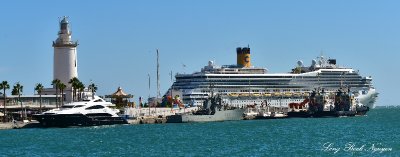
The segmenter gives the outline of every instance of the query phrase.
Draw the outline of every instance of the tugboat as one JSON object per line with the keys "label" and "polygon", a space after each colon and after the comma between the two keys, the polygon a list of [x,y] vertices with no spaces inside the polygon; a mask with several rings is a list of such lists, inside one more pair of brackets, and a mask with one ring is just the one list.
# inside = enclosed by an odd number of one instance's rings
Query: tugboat
{"label": "tugboat", "polygon": [[222,104],[222,100],[220,96],[221,95],[213,96],[213,92],[211,92],[211,97],[210,97],[204,101],[202,109],[192,113],[186,114],[175,115],[167,116],[167,123],[178,123],[199,122],[204,122],[221,121],[242,120],[245,109],[243,108],[239,108],[230,106],[226,104],[224,105]]}
{"label": "tugboat", "polygon": [[255,115],[255,119],[281,119],[286,118],[288,117],[287,113],[284,112],[282,108],[273,107],[269,106],[267,106],[266,109],[262,109],[256,117]]}
{"label": "tugboat", "polygon": [[[333,93],[327,94],[322,88],[322,92],[316,89],[311,93],[309,97],[305,99],[302,103],[293,103],[289,104],[289,108],[293,110],[288,113],[288,117],[335,117],[346,116],[365,115],[369,110],[369,108],[358,102],[354,97],[348,88],[348,92],[344,92],[341,87],[333,96]],[[308,108],[304,108],[306,103],[308,103]]]}
{"label": "tugboat", "polygon": [[306,103],[307,105],[309,102],[309,97],[306,98],[302,101],[304,102],[298,103],[290,103],[288,106],[290,111],[287,113],[288,117],[309,117],[308,107],[306,107]]}
{"label": "tugboat", "polygon": [[366,115],[366,114],[369,110],[369,107],[362,105],[361,106],[357,104],[356,109],[356,114],[357,116],[361,116]]}
{"label": "tugboat", "polygon": [[329,117],[350,116],[354,116],[356,115],[356,111],[353,101],[354,103],[354,96],[349,92],[350,93],[343,92],[340,88],[336,93],[333,104],[330,100],[328,95],[322,89],[322,92],[317,91],[313,91],[313,93],[311,93],[309,105],[309,109],[308,111],[311,117]]}
{"label": "tugboat", "polygon": [[94,99],[88,100],[83,100],[83,101],[66,104],[58,108],[45,112],[41,114],[34,114],[33,117],[40,122],[43,127],[58,127],[81,126],[94,126],[103,125],[124,124],[128,124],[127,120],[117,114],[120,112],[119,110],[110,108],[110,107],[114,106],[112,103],[104,101],[104,100],[97,96],[95,96]]}

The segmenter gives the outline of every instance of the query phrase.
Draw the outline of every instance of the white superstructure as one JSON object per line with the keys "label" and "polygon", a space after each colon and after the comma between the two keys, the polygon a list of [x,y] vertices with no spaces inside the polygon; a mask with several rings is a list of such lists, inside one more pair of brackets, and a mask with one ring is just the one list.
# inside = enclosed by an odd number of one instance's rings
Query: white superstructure
{"label": "white superstructure", "polygon": [[60,29],[58,33],[58,38],[53,43],[54,50],[53,79],[58,79],[67,86],[65,93],[67,102],[70,102],[72,98],[71,93],[71,86],[68,82],[74,77],[78,77],[77,66],[77,49],[78,43],[71,40],[71,36],[72,32],[70,30],[68,19],[67,17],[63,17],[59,24],[60,25]]}
{"label": "white superstructure", "polygon": [[44,112],[43,114],[55,115],[64,114],[80,114],[85,115],[89,114],[94,115],[106,115],[112,117],[119,117],[118,114],[120,111],[116,109],[110,108],[111,107],[115,107],[115,105],[109,102],[104,101],[104,100],[97,96],[96,95],[94,99],[89,99],[77,102],[75,102],[69,103],[64,105],[59,108],[54,109]]}
{"label": "white superstructure", "polygon": [[[341,88],[348,89],[355,94],[355,98],[358,103],[373,108],[378,94],[372,84],[372,77],[361,77],[358,72],[351,68],[340,67],[336,65],[336,59],[327,59],[322,56],[318,57],[317,60],[313,60],[311,66],[304,66],[301,60],[298,62],[298,66],[288,73],[281,73],[269,74],[266,69],[260,68],[241,66],[239,63],[240,48],[238,48],[238,65],[232,65],[217,66],[212,61],[199,72],[188,74],[178,74],[175,76],[176,80],[168,91],[172,91],[174,95],[179,94],[183,99],[183,103],[190,104],[197,106],[202,104],[208,97],[212,90],[217,93],[231,97],[224,102],[235,106],[242,106],[258,104],[263,104],[280,107],[287,107],[291,103],[300,103],[314,90],[318,88],[332,93]],[[250,53],[250,48],[247,48],[245,52]],[[249,58],[245,58],[245,62],[250,62]]]}

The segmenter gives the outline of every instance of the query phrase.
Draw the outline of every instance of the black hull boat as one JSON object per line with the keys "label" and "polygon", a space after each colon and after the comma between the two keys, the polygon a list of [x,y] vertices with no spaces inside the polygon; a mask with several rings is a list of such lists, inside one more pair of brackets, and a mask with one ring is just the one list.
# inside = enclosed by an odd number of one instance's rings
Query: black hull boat
{"label": "black hull boat", "polygon": [[360,116],[367,115],[365,114],[369,111],[369,107],[365,106],[360,106],[362,107],[357,107],[356,110],[356,112],[357,110],[356,115]]}
{"label": "black hull boat", "polygon": [[312,117],[316,118],[331,117],[348,117],[355,116],[357,112],[353,111],[329,111],[311,112],[306,112],[302,111],[304,112],[288,112],[288,117],[293,118],[307,118]]}
{"label": "black hull boat", "polygon": [[306,118],[310,117],[310,114],[306,111],[301,111],[297,112],[289,112],[287,113],[289,118]]}
{"label": "black hull boat", "polygon": [[320,112],[310,113],[310,117],[348,117],[355,116],[356,111],[324,111]]}
{"label": "black hull boat", "polygon": [[49,111],[47,111],[41,114],[37,114],[33,115],[34,119],[40,122],[43,127],[58,127],[81,126],[95,126],[104,125],[125,124],[129,124],[125,118],[119,116],[118,114],[120,111],[116,109],[110,108],[116,105],[105,101],[99,97],[95,96],[93,99],[70,103]]}
{"label": "black hull boat", "polygon": [[45,127],[59,127],[80,126],[94,126],[107,125],[124,124],[128,124],[127,120],[122,117],[99,116],[88,116],[81,114],[65,114],[51,115],[41,114],[39,115],[34,115],[34,118],[39,121],[42,126]]}
{"label": "black hull boat", "polygon": [[365,115],[369,111],[369,107],[363,106],[355,105],[354,97],[351,93],[349,88],[347,93],[339,89],[334,98],[333,103],[329,104],[331,98],[322,90],[322,92],[317,91],[313,91],[308,100],[303,102],[308,102],[308,109],[306,112],[305,110],[296,112],[288,112],[288,117],[301,117],[305,118],[310,117],[349,117],[359,115]]}

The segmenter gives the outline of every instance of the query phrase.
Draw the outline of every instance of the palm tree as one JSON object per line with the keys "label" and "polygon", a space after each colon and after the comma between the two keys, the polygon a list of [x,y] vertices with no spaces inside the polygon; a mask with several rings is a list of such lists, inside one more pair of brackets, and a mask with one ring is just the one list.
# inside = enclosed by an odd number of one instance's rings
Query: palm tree
{"label": "palm tree", "polygon": [[77,100],[76,99],[76,92],[78,88],[78,85],[80,81],[77,77],[73,77],[68,83],[72,85],[71,86],[73,89],[73,96],[72,94],[73,98],[73,101]]}
{"label": "palm tree", "polygon": [[92,83],[87,87],[91,90],[92,94],[92,99],[94,99],[94,94],[97,90],[99,88],[93,83]]}
{"label": "palm tree", "polygon": [[25,114],[24,112],[22,102],[20,99],[21,94],[23,91],[23,86],[18,82],[13,86],[12,95],[18,95],[18,102],[20,102],[21,106],[21,115],[22,121],[25,117],[26,112]]}
{"label": "palm tree", "polygon": [[58,86],[59,90],[60,88],[61,98],[61,106],[65,104],[63,104],[64,100],[64,96],[63,98],[64,92],[65,87],[66,89],[66,85],[63,83],[59,83]]}
{"label": "palm tree", "polygon": [[79,82],[77,88],[79,92],[79,102],[82,98],[82,92],[84,92],[85,86],[82,82]]}
{"label": "palm tree", "polygon": [[4,108],[3,112],[4,111],[3,121],[5,124],[6,120],[6,96],[5,92],[6,94],[6,89],[9,89],[10,87],[7,81],[2,81],[2,83],[0,85],[0,90],[3,89],[3,94],[4,102],[3,106],[4,104]]}
{"label": "palm tree", "polygon": [[43,90],[44,87],[43,86],[41,83],[37,83],[35,87],[35,89],[39,95],[40,97],[40,103],[39,101],[40,105],[40,108],[39,106],[40,112],[41,114],[42,112],[42,96],[41,98],[42,95],[41,94]]}
{"label": "palm tree", "polygon": [[62,82],[58,79],[55,79],[53,80],[51,86],[52,84],[54,88],[55,86],[56,90],[56,106],[58,109],[58,85]]}

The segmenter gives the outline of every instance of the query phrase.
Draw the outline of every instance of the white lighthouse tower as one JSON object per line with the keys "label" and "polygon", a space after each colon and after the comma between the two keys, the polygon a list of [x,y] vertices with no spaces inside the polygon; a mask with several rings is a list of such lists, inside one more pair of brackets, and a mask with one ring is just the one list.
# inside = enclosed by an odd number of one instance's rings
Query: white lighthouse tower
{"label": "white lighthouse tower", "polygon": [[58,38],[54,41],[52,45],[54,48],[54,55],[53,80],[58,79],[68,87],[65,90],[65,98],[68,103],[72,100],[71,86],[68,82],[74,77],[78,77],[77,66],[77,49],[78,43],[71,40],[71,33],[69,25],[68,18],[64,16],[59,23],[60,27],[58,34]]}

